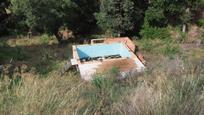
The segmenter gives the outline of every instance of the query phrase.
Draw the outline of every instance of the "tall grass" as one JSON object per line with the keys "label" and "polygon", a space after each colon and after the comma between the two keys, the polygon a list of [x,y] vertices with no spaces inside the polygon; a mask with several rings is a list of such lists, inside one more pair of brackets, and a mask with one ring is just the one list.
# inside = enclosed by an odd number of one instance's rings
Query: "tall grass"
{"label": "tall grass", "polygon": [[153,39],[155,40],[147,39],[143,39],[138,42],[139,47],[140,45],[141,51],[145,52],[154,53],[154,55],[162,55],[164,56],[169,57],[171,58],[180,53],[180,51],[179,44],[176,42],[172,40],[166,39],[167,40]]}
{"label": "tall grass", "polygon": [[83,90],[84,82],[79,80],[73,73],[70,73],[66,76],[68,77],[51,76],[48,78],[41,79],[37,78],[30,78],[22,80],[22,84],[16,84],[15,87],[9,88],[9,84],[13,81],[0,81],[0,113],[3,114],[40,114],[46,115],[53,114],[68,114],[73,112],[74,113],[75,108],[78,104],[78,99],[80,95],[81,90]]}
{"label": "tall grass", "polygon": [[28,53],[21,48],[19,47],[15,48],[7,47],[0,47],[0,57],[1,59],[0,61],[2,64],[5,60],[6,61],[13,59],[19,61],[27,60],[29,57]]}
{"label": "tall grass", "polygon": [[199,65],[185,64],[186,62],[183,65],[173,73],[162,67],[149,70],[142,75],[122,80],[116,80],[117,72],[115,69],[106,74],[98,74],[92,82],[83,82],[78,75],[74,73],[69,73],[63,77],[59,77],[56,73],[49,74],[49,77],[39,77],[17,78],[9,80],[0,80],[0,113],[3,114],[41,114],[45,115],[52,114],[77,114],[81,115],[98,114],[128,115],[170,115],[174,114],[179,115],[194,115],[203,114],[204,84],[204,76],[203,65]]}
{"label": "tall grass", "polygon": [[123,115],[158,115],[193,115],[203,114],[203,102],[204,96],[203,98],[204,92],[204,75],[202,71],[198,71],[194,73],[191,72],[196,68],[194,67],[185,67],[182,71],[180,75],[181,76],[174,76],[164,71],[160,70],[156,70],[150,74],[145,74],[144,79],[143,79],[139,81],[137,86],[133,88],[132,92],[129,96],[128,94],[125,99],[121,101],[116,104],[116,111],[118,111]]}
{"label": "tall grass", "polygon": [[[0,114],[14,114],[31,115],[40,114],[47,115],[54,114],[58,115],[60,114],[69,115],[71,114],[78,115],[102,114],[121,115],[185,115],[204,114],[204,73],[203,66],[204,62],[190,63],[186,60],[174,61],[174,59],[164,58],[167,60],[162,60],[160,56],[169,57],[178,55],[180,52],[178,44],[172,41],[156,39],[153,40],[149,39],[139,41],[139,45],[142,51],[151,54],[150,58],[155,56],[157,60],[149,61],[150,65],[147,66],[147,71],[140,75],[122,80],[116,79],[118,71],[114,69],[107,73],[103,74],[97,74],[92,82],[86,82],[81,79],[78,74],[72,72],[68,73],[61,78],[58,74],[57,69],[63,61],[56,60],[52,49],[42,49],[37,53],[39,57],[36,63],[37,73],[21,73],[27,75],[26,79],[25,77],[13,74],[12,79],[0,79]],[[152,68],[150,64],[154,65]],[[156,63],[157,61],[161,63]]]}
{"label": "tall grass", "polygon": [[124,84],[117,79],[118,70],[114,68],[105,74],[97,74],[91,83],[91,85],[84,93],[84,97],[87,101],[87,105],[89,114],[111,114],[112,112],[110,109],[112,108],[114,103],[121,99],[124,93],[128,91],[128,86],[125,84]]}

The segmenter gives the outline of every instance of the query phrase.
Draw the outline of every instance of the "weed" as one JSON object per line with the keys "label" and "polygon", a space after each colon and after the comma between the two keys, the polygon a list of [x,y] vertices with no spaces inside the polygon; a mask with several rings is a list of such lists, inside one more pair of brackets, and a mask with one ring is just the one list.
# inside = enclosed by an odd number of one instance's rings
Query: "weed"
{"label": "weed", "polygon": [[[130,94],[132,95],[127,95],[126,99],[121,101],[122,102],[117,102],[117,106],[115,110],[116,112],[114,113],[127,114],[135,114],[139,115],[160,114],[170,115],[174,114],[179,115],[186,114],[190,115],[195,114],[199,114],[202,112],[203,104],[202,106],[203,100],[203,95],[204,77],[202,74],[192,73],[188,72],[193,70],[190,70],[194,68],[189,68],[186,73],[184,73],[180,74],[180,77],[177,77],[171,76],[164,71],[160,70],[162,69],[157,70],[153,70],[157,73],[151,72],[151,74],[146,74],[142,77],[148,76],[152,79],[143,78],[141,81],[137,81],[137,85],[133,86],[135,89],[130,91],[134,91]],[[156,71],[161,71],[159,72]]]}
{"label": "weed", "polygon": [[23,50],[23,49],[19,47],[15,48],[7,47],[2,47],[4,48],[0,48],[0,55],[1,61],[4,61],[12,59],[19,61],[26,60],[30,57],[29,56],[25,50]]}
{"label": "weed", "polygon": [[44,77],[48,75],[48,73],[49,73],[53,70],[58,70],[59,68],[60,61],[59,60],[55,60],[54,55],[51,49],[47,49],[43,48],[42,49],[40,52],[40,57],[39,61],[40,60],[35,66],[37,73],[38,73],[43,76],[44,76]]}
{"label": "weed", "polygon": [[153,48],[153,44],[151,40],[144,39],[146,40],[142,40],[141,45],[140,47],[142,51],[144,51],[151,52]]}
{"label": "weed", "polygon": [[5,40],[0,40],[0,47],[4,47],[8,45],[7,44]]}
{"label": "weed", "polygon": [[203,27],[204,25],[204,19],[199,19],[197,22],[197,24],[201,27]]}
{"label": "weed", "polygon": [[164,55],[170,57],[168,58],[173,58],[174,56],[180,52],[179,49],[178,45],[176,45],[172,43],[167,43],[165,47],[163,48],[162,52]]}
{"label": "weed", "polygon": [[50,41],[51,40],[53,39],[49,36],[50,35],[44,34],[40,37],[40,40],[41,44],[48,44]]}
{"label": "weed", "polygon": [[179,35],[178,40],[181,44],[182,43],[186,41],[187,39],[187,33],[185,33],[180,30],[178,30]]}
{"label": "weed", "polygon": [[170,37],[171,39],[170,34],[167,28],[160,28],[152,27],[146,26],[148,27],[143,27],[145,28],[141,30],[140,35],[142,35],[143,38],[148,39],[170,39]]}
{"label": "weed", "polygon": [[118,70],[115,68],[114,67],[111,71],[106,74],[97,74],[94,78],[91,83],[92,83],[92,87],[86,92],[86,99],[87,97],[90,101],[90,111],[94,113],[98,113],[111,114],[109,111],[109,110],[113,105],[113,103],[118,101],[122,96],[123,93],[127,91],[127,87],[126,85],[122,85],[117,79],[116,74],[117,76]]}
{"label": "weed", "polygon": [[181,51],[180,50],[178,43],[175,42],[170,39],[161,40],[159,39],[153,39],[155,40],[147,39],[143,39],[138,42],[139,43],[139,47],[140,47],[142,51],[144,51],[152,53],[159,55],[162,55],[172,58]]}

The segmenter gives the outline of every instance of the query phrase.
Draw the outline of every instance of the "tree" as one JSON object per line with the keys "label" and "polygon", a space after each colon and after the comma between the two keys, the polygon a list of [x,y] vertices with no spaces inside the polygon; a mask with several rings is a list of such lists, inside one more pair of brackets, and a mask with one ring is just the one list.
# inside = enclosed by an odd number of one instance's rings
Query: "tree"
{"label": "tree", "polygon": [[77,34],[88,34],[95,30],[97,27],[96,20],[94,14],[96,12],[98,12],[99,8],[99,0],[72,0],[72,4],[74,5],[70,5],[65,8],[65,10],[69,12],[69,15],[65,15],[65,22],[67,21],[66,25]]}
{"label": "tree", "polygon": [[78,34],[83,33],[81,32],[86,31],[88,32],[91,27],[94,23],[95,19],[93,15],[94,11],[96,11],[97,1],[95,0],[44,0],[11,0],[11,8],[14,14],[17,16],[22,18],[22,22],[30,28],[28,29],[34,29],[40,32],[46,32],[50,34],[54,34],[60,43],[62,38],[58,35],[58,29],[62,26],[66,26],[73,31]]}
{"label": "tree", "polygon": [[201,0],[150,0],[149,5],[148,3],[148,8],[145,13],[145,25],[151,26],[154,27],[164,27],[168,25],[168,24],[173,25],[183,25],[183,31],[185,31],[186,25],[188,23],[192,20],[192,11],[198,10],[200,6],[199,4],[203,1]]}
{"label": "tree", "polygon": [[133,31],[135,26],[137,22],[141,20],[142,18],[143,9],[142,9],[138,7],[139,3],[143,2],[145,3],[144,1],[126,0],[101,0],[100,3],[100,12],[98,13],[96,13],[96,17],[98,25],[102,28],[105,32],[110,33],[114,35],[118,35],[127,34],[127,32]]}
{"label": "tree", "polygon": [[0,36],[6,33],[7,31],[7,23],[8,25],[7,20],[9,16],[7,9],[9,5],[9,1],[7,0],[1,0],[0,3]]}

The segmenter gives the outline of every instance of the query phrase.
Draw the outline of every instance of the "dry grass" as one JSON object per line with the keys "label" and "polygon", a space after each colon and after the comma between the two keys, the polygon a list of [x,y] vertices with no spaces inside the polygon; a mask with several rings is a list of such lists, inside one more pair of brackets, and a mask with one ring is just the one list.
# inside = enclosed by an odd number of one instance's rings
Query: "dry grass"
{"label": "dry grass", "polygon": [[194,67],[190,67],[190,71],[188,66],[182,70],[181,74],[178,74],[181,76],[174,76],[165,72],[165,71],[159,69],[159,70],[156,69],[149,74],[145,74],[138,82],[137,80],[137,85],[135,86],[129,91],[133,92],[125,96],[125,98],[121,101],[115,104],[115,110],[121,114],[122,115],[153,115],[157,114],[162,115],[185,115],[194,115],[203,114],[203,110],[204,96],[203,98],[204,92],[204,83],[203,85],[204,79],[204,72],[202,71],[192,73],[192,70],[194,70]]}
{"label": "dry grass", "polygon": [[11,83],[12,82],[8,82],[2,81],[0,82],[1,90],[0,107],[0,111],[4,114],[63,114],[74,113],[79,103],[83,102],[83,100],[79,100],[81,93],[84,88],[85,82],[81,81],[77,76],[72,73],[70,73],[64,77],[60,77],[56,75],[50,76],[47,78],[41,79],[37,78],[33,78],[33,77],[26,80],[22,79],[19,84],[15,84],[10,87]]}
{"label": "dry grass", "polygon": [[[104,75],[110,79],[101,79],[91,82],[83,82],[77,73],[73,72],[68,73],[62,77],[59,76],[57,71],[67,59],[69,55],[63,55],[67,52],[68,47],[59,48],[54,45],[49,46],[41,44],[39,47],[40,42],[39,38],[31,39],[33,42],[28,39],[22,39],[15,39],[6,40],[6,44],[10,47],[14,48],[17,47],[22,47],[23,51],[27,52],[30,57],[28,60],[18,61],[17,59],[15,63],[25,64],[32,69],[19,74],[14,72],[11,79],[0,79],[0,114],[18,114],[23,115],[27,114],[31,115],[38,114],[57,114],[71,115],[69,114],[79,115],[83,114],[86,115],[93,114],[98,115],[102,114],[125,115],[172,115],[172,114],[181,115],[204,114],[203,106],[204,108],[204,73],[203,66],[204,68],[203,57],[203,49],[191,49],[186,52],[184,51],[179,54],[174,52],[174,48],[169,50],[162,40],[155,40],[148,43],[150,41],[139,41],[139,45],[142,49],[148,65],[147,71],[143,74],[125,80],[119,81],[111,78],[115,75],[116,71]],[[35,68],[42,69],[46,67],[49,68],[44,70],[48,73],[44,74],[39,74]],[[169,58],[169,56],[165,54],[161,48],[167,48],[167,54],[173,54],[175,58]],[[201,60],[196,63],[192,59]],[[145,46],[149,44],[151,46]],[[176,45],[175,48],[179,48]]]}

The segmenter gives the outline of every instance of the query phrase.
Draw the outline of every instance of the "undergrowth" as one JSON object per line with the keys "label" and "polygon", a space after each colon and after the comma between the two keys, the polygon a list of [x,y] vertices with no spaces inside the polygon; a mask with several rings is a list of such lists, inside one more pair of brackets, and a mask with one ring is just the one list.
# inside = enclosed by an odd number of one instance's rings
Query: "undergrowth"
{"label": "undergrowth", "polygon": [[156,39],[153,40],[149,39],[143,39],[137,42],[141,50],[141,51],[146,52],[154,53],[154,54],[158,55],[162,55],[166,56],[170,58],[172,58],[176,55],[180,53],[180,51],[179,44],[175,42],[172,40],[167,40],[169,39],[164,40]]}
{"label": "undergrowth", "polygon": [[9,47],[3,47],[1,48],[0,46],[0,60],[1,58],[0,62],[4,63],[2,62],[7,61],[14,59],[12,60],[20,61],[27,60],[29,57],[28,53],[23,50],[23,49],[19,47],[15,48]]}
{"label": "undergrowth", "polygon": [[[93,81],[87,82],[81,80],[80,75],[73,72],[67,72],[64,76],[60,77],[57,72],[63,62],[62,60],[56,59],[55,53],[53,49],[45,48],[44,47],[37,51],[36,58],[34,66],[36,70],[36,73],[23,73],[22,75],[14,75],[6,79],[4,75],[0,80],[0,114],[17,114],[28,115],[41,114],[45,115],[54,114],[62,114],[67,115],[71,114],[78,115],[102,114],[123,115],[172,115],[176,114],[183,115],[192,115],[203,114],[204,94],[204,75],[203,66],[204,62],[199,62],[199,64],[193,64],[185,60],[180,57],[180,48],[178,43],[172,40],[166,39],[143,39],[138,41],[139,48],[144,52],[157,57],[154,61],[150,62],[153,66],[148,65],[147,69],[144,73],[133,77],[120,80],[115,77],[118,75],[118,71],[115,67],[107,73],[101,74],[96,74]],[[11,49],[2,50],[5,55],[11,55],[7,57],[8,59],[11,57],[15,57],[16,53],[12,54],[12,56],[9,51],[15,51],[12,47]],[[165,60],[162,60],[161,56],[170,57]],[[179,62],[177,59],[172,59],[172,57],[179,57]],[[18,49],[23,52],[28,53],[23,49]],[[24,77],[25,74],[28,74],[28,77]],[[199,59],[202,59],[203,54]],[[19,54],[23,54],[16,51]],[[200,51],[201,54],[204,51]],[[188,56],[192,56],[189,53]],[[160,63],[156,63],[157,60]]]}

